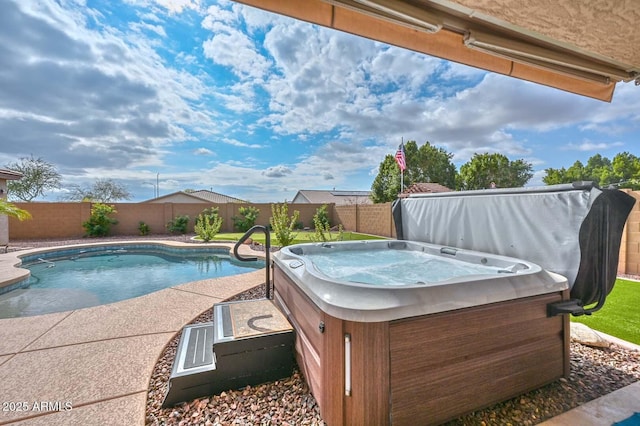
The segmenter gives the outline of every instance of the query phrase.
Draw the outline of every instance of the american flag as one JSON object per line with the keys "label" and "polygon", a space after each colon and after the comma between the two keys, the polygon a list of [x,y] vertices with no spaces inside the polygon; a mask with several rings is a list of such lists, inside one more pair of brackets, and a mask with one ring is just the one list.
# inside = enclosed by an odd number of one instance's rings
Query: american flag
{"label": "american flag", "polygon": [[404,147],[403,143],[401,143],[395,155],[395,159],[401,171],[404,171],[406,168],[406,163],[405,158]]}

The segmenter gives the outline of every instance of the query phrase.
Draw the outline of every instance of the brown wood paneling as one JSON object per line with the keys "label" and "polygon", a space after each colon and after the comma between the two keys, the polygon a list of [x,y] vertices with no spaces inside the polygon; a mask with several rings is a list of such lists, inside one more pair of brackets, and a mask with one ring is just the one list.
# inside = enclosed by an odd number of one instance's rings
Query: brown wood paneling
{"label": "brown wood paneling", "polygon": [[352,350],[352,370],[351,374],[352,390],[351,395],[345,397],[345,425],[390,425],[389,388],[389,329],[388,322],[367,323],[351,322],[345,322],[345,332],[352,336],[351,346]]}
{"label": "brown wood paneling", "polygon": [[322,341],[323,337],[319,330],[319,324],[323,319],[324,313],[305,295],[298,288],[280,268],[274,268],[274,281],[276,290],[280,295],[290,312],[292,317],[298,322],[301,329],[305,331],[307,337],[316,352],[321,353]]}
{"label": "brown wood paneling", "polygon": [[319,406],[323,406],[322,381],[320,355],[311,344],[307,335],[307,331],[301,328],[296,318],[292,315],[282,297],[281,293],[275,291],[274,300],[276,304],[284,313],[293,326],[296,332],[295,348],[296,352],[295,355],[298,366],[306,379],[312,393],[316,399]]}
{"label": "brown wood paneling", "polygon": [[[277,266],[274,271],[274,286],[276,290],[276,299],[285,305],[285,310],[296,331],[297,337],[296,342],[297,358],[300,368],[304,371],[313,394],[317,401],[324,421],[329,425],[338,425],[343,424],[344,409],[344,368],[343,321],[325,314],[316,306],[302,292]],[[322,320],[325,326],[323,334],[319,329],[319,325]]]}
{"label": "brown wood paneling", "polygon": [[343,321],[328,315],[324,315],[325,331],[323,335],[323,349],[321,353],[321,360],[323,388],[323,400],[324,406],[320,406],[322,418],[329,426],[346,424],[344,419],[345,411],[344,407],[345,397],[345,391],[344,348],[344,336]]}
{"label": "brown wood paneling", "polygon": [[515,300],[444,313],[391,322],[389,327],[391,375],[391,411],[394,424],[437,424],[465,413],[539,387],[564,375],[566,358],[564,322],[562,317],[546,318],[546,304],[563,298],[559,293]]}

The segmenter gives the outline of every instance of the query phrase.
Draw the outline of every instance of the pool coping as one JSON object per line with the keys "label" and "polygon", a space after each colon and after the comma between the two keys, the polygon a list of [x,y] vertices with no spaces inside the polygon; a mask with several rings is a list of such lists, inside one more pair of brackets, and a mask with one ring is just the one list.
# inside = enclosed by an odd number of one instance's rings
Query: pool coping
{"label": "pool coping", "polygon": [[[146,401],[151,373],[166,344],[187,324],[215,303],[222,301],[264,282],[265,268],[242,274],[185,283],[142,296],[118,302],[70,311],[26,317],[0,319],[0,393],[4,407],[0,407],[0,425],[25,421],[29,424],[145,424]],[[185,243],[173,241],[136,241],[96,242],[87,245],[118,245],[161,244],[176,247],[196,248],[215,247],[232,249],[234,244],[216,243]],[[57,250],[63,247],[78,247],[86,244],[74,244],[61,246],[25,250],[0,255],[0,277],[15,268],[21,257],[32,253]],[[239,249],[240,254],[264,258],[264,253],[254,251],[244,244]],[[13,274],[11,280],[24,275],[19,272]],[[105,365],[110,369],[110,374],[104,374]]]}

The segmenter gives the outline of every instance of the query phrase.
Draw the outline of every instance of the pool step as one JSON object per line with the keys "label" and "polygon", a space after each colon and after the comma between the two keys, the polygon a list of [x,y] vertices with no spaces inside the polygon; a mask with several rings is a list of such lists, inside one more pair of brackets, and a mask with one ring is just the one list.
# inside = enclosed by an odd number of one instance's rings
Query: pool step
{"label": "pool step", "polygon": [[170,378],[168,391],[162,406],[166,408],[184,401],[189,401],[199,397],[217,394],[225,390],[241,388],[248,385],[254,385],[290,376],[295,365],[294,350],[294,334],[292,326],[270,299],[220,303],[213,306],[213,322],[203,323],[185,326],[179,343]]}

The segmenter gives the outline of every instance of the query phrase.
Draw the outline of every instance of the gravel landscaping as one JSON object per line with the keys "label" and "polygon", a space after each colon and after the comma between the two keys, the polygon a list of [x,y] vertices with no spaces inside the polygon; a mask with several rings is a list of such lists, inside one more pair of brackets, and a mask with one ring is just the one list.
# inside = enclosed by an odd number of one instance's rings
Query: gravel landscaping
{"label": "gravel landscaping", "polygon": [[[152,374],[148,395],[146,420],[149,425],[324,425],[318,407],[300,373],[296,372],[290,377],[282,380],[240,390],[231,390],[218,395],[202,398],[167,409],[161,407],[179,339],[179,334],[167,345]],[[473,412],[446,424],[450,426],[459,425],[534,425],[615,390],[640,380],[640,352],[632,351],[613,345],[607,349],[592,348],[572,341],[571,346],[571,373],[568,379],[561,379],[544,387],[480,411]],[[229,300],[244,300],[264,297],[264,286],[259,286]],[[198,317],[193,323],[211,321],[210,310]]]}
{"label": "gravel landscaping", "polygon": [[[178,334],[166,346],[153,371],[149,386],[146,415],[146,425],[324,425],[318,407],[301,374],[297,371],[290,377],[274,382],[202,398],[168,409],[161,408],[180,335]],[[571,372],[569,378],[559,380],[544,387],[480,411],[474,412],[447,423],[449,425],[534,425],[613,391],[640,380],[640,352],[630,350],[614,345],[606,349],[594,348],[571,342]],[[11,241],[9,251],[68,244],[109,241],[142,238],[129,236],[97,239],[19,241]],[[259,286],[229,300],[245,300],[264,297],[264,286]],[[190,236],[175,236],[160,235],[141,237],[145,239],[188,241]],[[194,319],[193,323],[210,321],[211,309]],[[624,278],[639,279],[632,275]]]}

